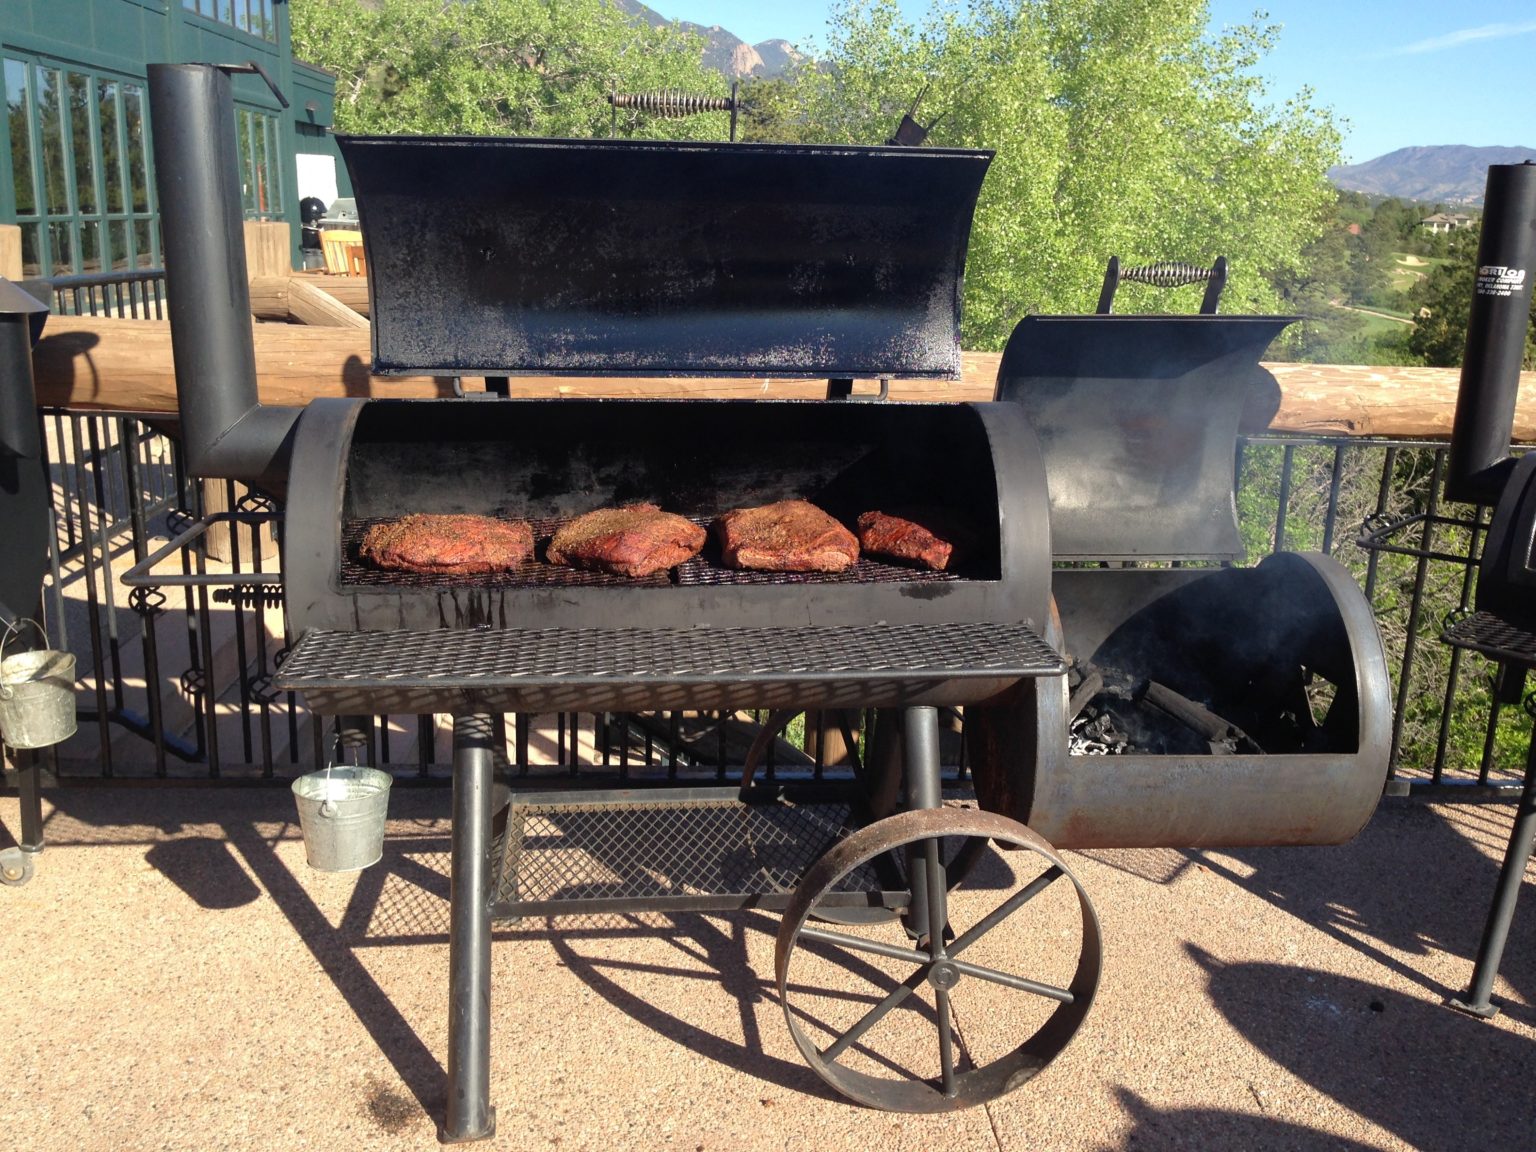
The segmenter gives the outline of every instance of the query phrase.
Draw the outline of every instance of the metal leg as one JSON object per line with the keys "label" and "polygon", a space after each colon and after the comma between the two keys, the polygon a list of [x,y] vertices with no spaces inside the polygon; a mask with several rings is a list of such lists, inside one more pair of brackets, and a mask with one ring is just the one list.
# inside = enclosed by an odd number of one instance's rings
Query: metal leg
{"label": "metal leg", "polygon": [[485,714],[455,717],[450,906],[450,1007],[448,1037],[448,1092],[445,1121],[438,1134],[442,1143],[458,1143],[488,1138],[495,1132],[495,1113],[489,1102],[489,1017],[491,942],[491,839],[494,785],[494,720]]}
{"label": "metal leg", "polygon": [[19,779],[20,815],[20,833],[17,846],[0,851],[0,885],[19,886],[30,881],[34,872],[34,856],[42,850],[44,845],[39,784],[41,753],[35,750],[16,750],[16,763]]}
{"label": "metal leg", "polygon": [[35,750],[17,752],[17,764],[19,777],[20,829],[19,845],[23,852],[40,853],[44,847],[44,837],[41,806],[40,784],[42,752]]}
{"label": "metal leg", "polygon": [[1533,732],[1527,758],[1524,786],[1520,798],[1516,817],[1476,960],[1471,987],[1464,997],[1450,1000],[1450,1006],[1482,1018],[1492,1018],[1499,1010],[1490,1001],[1491,989],[1499,968],[1526,868],[1536,840],[1536,732]]}
{"label": "metal leg", "polygon": [[[942,790],[937,709],[931,707],[911,707],[903,710],[904,766],[907,810],[935,809],[942,806]],[[930,859],[929,847],[936,847],[936,842],[915,842],[907,846],[906,870],[911,890],[911,904],[904,920],[908,935],[915,940],[929,937],[934,911],[928,897],[930,878],[934,877],[935,860]],[[938,894],[942,905],[942,888]]]}

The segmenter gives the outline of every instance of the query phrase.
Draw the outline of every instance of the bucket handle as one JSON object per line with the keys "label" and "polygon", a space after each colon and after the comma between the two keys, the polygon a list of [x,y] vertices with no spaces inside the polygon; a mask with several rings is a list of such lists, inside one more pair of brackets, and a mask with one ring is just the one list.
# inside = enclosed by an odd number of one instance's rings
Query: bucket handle
{"label": "bucket handle", "polygon": [[[35,629],[42,641],[42,648],[47,649],[49,641],[45,628],[31,617],[17,616],[10,621],[0,635],[0,663],[3,663],[6,644],[14,638],[19,640],[25,625],[30,624]],[[0,698],[9,699],[15,694],[10,686],[0,679]]]}
{"label": "bucket handle", "polygon": [[[325,778],[327,785],[319,811],[321,818],[330,819],[336,815],[337,807],[331,798],[331,792],[328,786],[332,769],[342,752],[343,747],[340,726],[338,725],[334,735],[330,754],[327,758],[325,770]],[[358,767],[358,749],[353,745],[353,768]]]}

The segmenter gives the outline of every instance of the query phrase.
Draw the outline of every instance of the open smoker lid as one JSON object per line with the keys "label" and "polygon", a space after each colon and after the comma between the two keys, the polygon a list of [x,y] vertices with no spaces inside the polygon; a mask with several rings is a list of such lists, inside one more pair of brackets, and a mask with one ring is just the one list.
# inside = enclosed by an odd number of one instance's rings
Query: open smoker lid
{"label": "open smoker lid", "polygon": [[356,195],[369,273],[374,373],[466,375],[557,374],[959,378],[959,327],[964,260],[974,207],[992,153],[968,150],[446,137],[338,137]]}
{"label": "open smoker lid", "polygon": [[1047,474],[1053,555],[1060,560],[1239,559],[1243,553],[1235,507],[1234,457],[1238,432],[1263,430],[1279,408],[1279,384],[1258,362],[1272,340],[1296,317],[1215,315],[1096,315],[1024,317],[1011,335],[1000,364],[996,398],[1023,404],[1040,439]]}

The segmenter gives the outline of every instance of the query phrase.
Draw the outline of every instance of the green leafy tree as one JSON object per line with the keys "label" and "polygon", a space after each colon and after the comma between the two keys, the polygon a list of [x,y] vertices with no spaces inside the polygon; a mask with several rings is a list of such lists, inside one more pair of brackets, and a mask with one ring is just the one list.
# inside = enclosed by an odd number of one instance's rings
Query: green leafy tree
{"label": "green leafy tree", "polygon": [[630,18],[605,0],[413,0],[291,0],[294,55],[337,74],[336,129],[354,133],[488,134],[567,137],[622,136],[723,139],[727,131],[719,115],[670,120],[621,111],[616,122],[607,100],[608,92],[680,89],[693,93],[725,95],[729,90],[722,75],[703,67],[700,40],[672,24],[656,28]]}
{"label": "green leafy tree", "polygon": [[[1314,107],[1307,92],[1274,107],[1253,67],[1275,44],[1277,29],[1246,25],[1209,37],[1206,0],[972,0],[963,6],[937,3],[920,27],[905,22],[894,0],[847,0],[833,9],[826,68],[802,72],[798,85],[806,120],[832,141],[874,144],[886,138],[918,92],[928,87],[919,120],[937,121],[930,143],[996,150],[978,208],[967,264],[965,341],[968,347],[997,348],[1024,313],[1091,311],[1110,255],[1134,262],[1176,258],[1204,263],[1225,254],[1232,265],[1223,308],[1232,311],[1272,310],[1279,303],[1271,278],[1301,269],[1303,248],[1319,234],[1324,210],[1334,196],[1323,175],[1339,155],[1339,134],[1329,113]],[[1192,310],[1200,295],[1197,286],[1173,292],[1125,286],[1116,300],[1117,311]]]}

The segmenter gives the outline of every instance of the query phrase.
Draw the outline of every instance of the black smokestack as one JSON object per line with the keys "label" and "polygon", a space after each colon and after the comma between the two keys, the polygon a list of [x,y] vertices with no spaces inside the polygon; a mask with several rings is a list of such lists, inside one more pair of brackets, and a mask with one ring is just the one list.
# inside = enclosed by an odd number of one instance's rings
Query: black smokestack
{"label": "black smokestack", "polygon": [[1517,165],[1493,165],[1488,170],[1476,275],[1451,443],[1446,498],[1456,501],[1491,504],[1498,502],[1513,464],[1508,455],[1531,300],[1536,250],[1536,161]]}
{"label": "black smokestack", "polygon": [[285,484],[290,436],[301,409],[259,405],[239,185],[233,90],[228,74],[207,64],[149,65],[148,80],[158,197],[163,221],[166,288],[184,451],[192,475],[244,480],[279,492]]}

